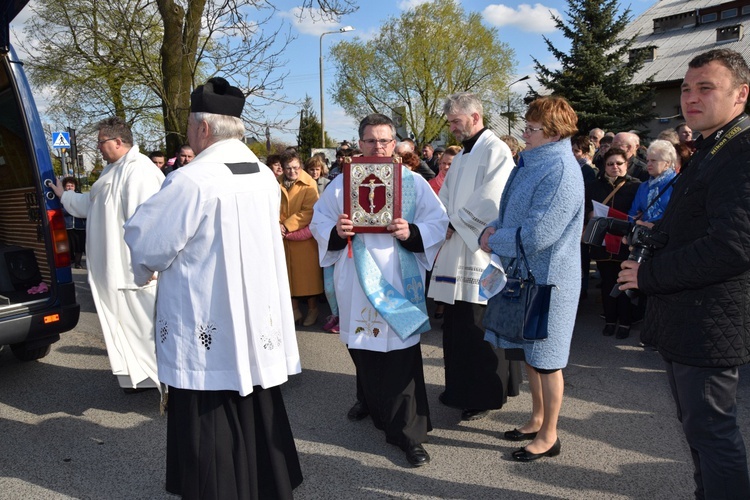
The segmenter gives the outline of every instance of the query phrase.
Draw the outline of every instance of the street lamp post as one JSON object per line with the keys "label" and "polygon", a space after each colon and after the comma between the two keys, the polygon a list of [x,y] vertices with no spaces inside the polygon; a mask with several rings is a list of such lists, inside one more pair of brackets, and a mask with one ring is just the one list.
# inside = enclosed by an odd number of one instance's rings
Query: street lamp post
{"label": "street lamp post", "polygon": [[527,75],[513,82],[508,86],[507,109],[508,133],[508,135],[512,135],[511,132],[511,126],[510,95],[510,88],[517,83],[527,80],[531,77]]}
{"label": "street lamp post", "polygon": [[325,32],[320,35],[319,52],[319,65],[320,87],[320,113],[321,135],[321,147],[326,148],[325,139],[324,112],[324,87],[323,64],[322,40],[324,35],[349,32],[355,29],[351,26],[345,26],[336,31]]}

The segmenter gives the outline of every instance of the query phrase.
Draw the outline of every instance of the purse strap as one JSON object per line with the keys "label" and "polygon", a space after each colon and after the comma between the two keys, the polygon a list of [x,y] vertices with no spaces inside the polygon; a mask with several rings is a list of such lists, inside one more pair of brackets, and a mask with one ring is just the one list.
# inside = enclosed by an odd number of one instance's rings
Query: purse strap
{"label": "purse strap", "polygon": [[607,205],[611,198],[613,198],[617,191],[628,182],[625,178],[623,181],[615,187],[613,191],[606,197],[602,203],[603,205]]}
{"label": "purse strap", "polygon": [[520,264],[522,262],[526,269],[527,279],[530,281],[534,282],[535,280],[524,251],[521,236],[521,227],[518,227],[516,233],[516,257],[510,261],[508,267],[512,271],[508,274],[512,277],[517,278],[523,278],[520,266],[516,266],[516,262]]}

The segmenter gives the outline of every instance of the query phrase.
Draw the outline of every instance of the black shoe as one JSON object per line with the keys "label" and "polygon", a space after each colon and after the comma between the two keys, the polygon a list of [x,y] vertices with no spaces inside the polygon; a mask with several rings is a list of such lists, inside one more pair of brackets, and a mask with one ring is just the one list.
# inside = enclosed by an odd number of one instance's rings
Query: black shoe
{"label": "black shoe", "polygon": [[144,392],[151,390],[155,390],[157,388],[122,388],[123,392],[128,395],[141,393]]}
{"label": "black shoe", "polygon": [[617,330],[615,335],[616,339],[625,339],[629,337],[630,333],[630,327],[628,326],[619,326],[618,325]]}
{"label": "black shoe", "polygon": [[535,438],[538,432],[526,433],[521,432],[517,429],[513,429],[512,431],[506,431],[504,434],[504,439],[511,441],[516,441],[531,440]]}
{"label": "black shoe", "polygon": [[605,336],[611,336],[615,334],[616,329],[616,325],[613,323],[606,323],[604,327],[602,334]]}
{"label": "black shoe", "polygon": [[359,401],[357,401],[350,409],[347,414],[348,419],[354,421],[359,421],[369,416],[370,414],[368,408]]}
{"label": "black shoe", "polygon": [[433,318],[436,319],[443,319],[444,315],[444,313],[440,312],[436,312],[433,314]]}
{"label": "black shoe", "polygon": [[438,399],[441,404],[448,407],[456,409],[461,409],[461,407],[453,404],[451,404],[445,400],[445,392],[443,392],[439,394]]}
{"label": "black shoe", "polygon": [[545,452],[537,454],[531,453],[527,451],[525,447],[517,450],[512,453],[513,460],[524,462],[528,462],[536,460],[543,457],[553,457],[559,455],[561,451],[561,443],[558,437],[554,445],[550,449]]}
{"label": "black shoe", "polygon": [[462,420],[468,421],[477,420],[484,418],[489,412],[489,410],[471,409],[466,409],[462,411],[461,416]]}
{"label": "black shoe", "polygon": [[409,463],[414,467],[420,467],[425,465],[430,462],[430,456],[426,451],[421,444],[417,444],[409,447],[406,451],[406,458]]}

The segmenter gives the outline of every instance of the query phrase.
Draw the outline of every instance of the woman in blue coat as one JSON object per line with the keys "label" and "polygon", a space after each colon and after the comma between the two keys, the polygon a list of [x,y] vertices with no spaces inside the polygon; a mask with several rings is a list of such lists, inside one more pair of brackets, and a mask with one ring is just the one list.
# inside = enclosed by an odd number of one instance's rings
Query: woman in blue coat
{"label": "woman in blue coat", "polygon": [[528,341],[518,345],[489,334],[486,339],[504,349],[523,348],[532,399],[532,414],[530,419],[517,429],[505,432],[505,438],[513,441],[532,440],[528,445],[513,452],[513,459],[520,461],[532,461],[545,456],[553,457],[560,453],[561,445],[557,435],[557,423],[563,395],[563,377],[561,369],[567,365],[578,302],[581,276],[580,259],[580,241],[584,212],[584,187],[579,165],[572,153],[570,139],[576,131],[577,115],[567,101],[560,97],[551,96],[540,98],[531,103],[526,114],[526,126],[523,137],[527,145],[503,192],[499,217],[487,227],[480,238],[482,250],[500,255],[505,267],[516,252],[516,230],[521,227],[521,238],[528,261],[538,283],[556,285],[552,292],[549,314],[548,339],[541,341]]}

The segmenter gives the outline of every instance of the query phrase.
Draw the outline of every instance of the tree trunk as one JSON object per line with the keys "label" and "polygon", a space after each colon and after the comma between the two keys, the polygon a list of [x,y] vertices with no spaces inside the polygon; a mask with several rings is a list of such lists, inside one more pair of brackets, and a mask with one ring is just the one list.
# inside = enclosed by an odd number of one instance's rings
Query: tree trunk
{"label": "tree trunk", "polygon": [[158,9],[163,20],[164,32],[161,49],[163,86],[164,92],[162,99],[167,156],[173,156],[186,141],[186,135],[190,106],[190,95],[194,83],[195,65],[201,15],[204,9],[206,0],[189,0],[186,11],[172,0],[157,0]]}

